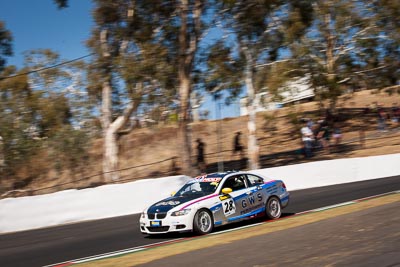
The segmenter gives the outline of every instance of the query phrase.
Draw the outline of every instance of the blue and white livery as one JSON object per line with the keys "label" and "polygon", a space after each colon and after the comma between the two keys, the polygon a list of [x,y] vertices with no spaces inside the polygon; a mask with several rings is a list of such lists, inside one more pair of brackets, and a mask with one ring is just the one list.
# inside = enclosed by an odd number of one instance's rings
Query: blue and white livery
{"label": "blue and white livery", "polygon": [[163,233],[192,231],[200,235],[210,233],[215,227],[247,219],[253,218],[259,215],[264,215],[271,219],[276,219],[280,217],[283,209],[289,204],[289,194],[283,181],[279,180],[267,180],[259,175],[248,172],[227,172],[225,173],[213,173],[195,178],[187,182],[177,193],[170,197],[160,201],[147,208],[142,214],[140,220],[140,228],[142,233],[147,234],[159,234]]}

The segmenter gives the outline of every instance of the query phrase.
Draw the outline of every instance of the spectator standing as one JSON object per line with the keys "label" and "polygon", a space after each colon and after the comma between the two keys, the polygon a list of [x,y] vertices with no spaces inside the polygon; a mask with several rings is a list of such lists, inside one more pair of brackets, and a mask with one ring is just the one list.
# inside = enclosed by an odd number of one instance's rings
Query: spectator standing
{"label": "spectator standing", "polygon": [[239,130],[235,135],[233,145],[233,155],[236,155],[234,154],[239,153],[242,159],[243,155],[243,145],[242,145],[240,140],[241,136],[242,133]]}
{"label": "spectator standing", "polygon": [[391,110],[391,115],[392,121],[395,125],[397,127],[400,122],[400,109],[397,103],[393,103]]}
{"label": "spectator standing", "polygon": [[365,148],[365,126],[368,123],[365,116],[361,116],[356,120],[355,121],[355,128],[358,132],[359,136],[359,140],[360,146],[361,148]]}
{"label": "spectator standing", "polygon": [[384,108],[379,106],[377,112],[378,130],[384,132],[386,132],[386,123],[387,115],[384,109]]}
{"label": "spectator standing", "polygon": [[314,136],[313,132],[309,126],[308,121],[305,121],[303,127],[301,128],[302,140],[303,142],[305,155],[307,158],[312,157],[312,145],[314,140]]}
{"label": "spectator standing", "polygon": [[200,171],[203,172],[205,171],[205,159],[204,155],[205,147],[205,143],[199,138],[196,140],[197,144],[197,165]]}
{"label": "spectator standing", "polygon": [[325,118],[324,120],[327,124],[331,125],[332,121],[333,123],[334,117],[330,110],[328,109],[326,109],[325,112]]}
{"label": "spectator standing", "polygon": [[324,150],[328,153],[330,152],[330,150],[329,145],[330,147],[331,130],[327,122],[326,121],[322,121],[320,125],[320,128],[318,132],[318,141],[319,139]]}
{"label": "spectator standing", "polygon": [[2,171],[2,169],[5,165],[4,156],[4,148],[3,139],[1,135],[0,138],[0,171]]}
{"label": "spectator standing", "polygon": [[313,133],[314,134],[315,134],[315,130],[319,127],[318,126],[312,119],[307,119],[307,126]]}
{"label": "spectator standing", "polygon": [[337,150],[338,146],[341,142],[342,138],[342,133],[338,123],[335,123],[333,127],[333,131],[332,138],[333,136],[335,150]]}

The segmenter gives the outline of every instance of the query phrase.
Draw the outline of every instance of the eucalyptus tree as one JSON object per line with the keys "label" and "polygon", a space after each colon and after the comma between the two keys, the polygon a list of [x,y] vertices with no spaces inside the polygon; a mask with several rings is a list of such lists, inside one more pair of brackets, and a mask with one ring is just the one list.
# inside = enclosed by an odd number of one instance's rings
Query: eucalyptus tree
{"label": "eucalyptus tree", "polygon": [[[62,94],[47,96],[41,91],[35,89],[30,85],[27,75],[19,75],[19,76],[6,79],[0,82],[0,93],[2,100],[0,107],[0,135],[3,135],[6,170],[10,178],[35,179],[42,175],[46,175],[46,172],[59,163],[61,159],[52,157],[51,164],[47,164],[39,173],[34,162],[43,162],[47,160],[45,156],[57,151],[59,155],[64,155],[64,163],[71,159],[79,158],[78,154],[72,151],[77,148],[83,151],[85,148],[85,143],[78,147],[71,147],[69,150],[61,149],[66,140],[71,137],[71,133],[78,133],[78,131],[73,130],[70,123],[71,116],[70,112],[68,99]],[[62,132],[65,133],[61,141],[58,137],[56,143],[54,138]],[[43,151],[43,147],[47,147],[46,152]],[[28,169],[32,169],[28,173],[24,172]],[[78,164],[74,164],[73,168],[76,168]],[[35,159],[38,154],[42,155]],[[62,164],[58,166],[67,167]],[[6,68],[7,73],[10,68]]]}
{"label": "eucalyptus tree", "polygon": [[6,59],[3,57],[12,56],[13,53],[12,48],[12,35],[10,31],[5,28],[5,24],[1,21],[0,22],[0,71],[3,70],[4,65],[5,67]]}
{"label": "eucalyptus tree", "polygon": [[[42,101],[50,102],[45,106],[43,112],[48,113],[41,116],[42,120],[41,135],[48,137],[52,135],[59,128],[66,124],[74,125],[74,127],[79,128],[86,122],[90,121],[93,117],[90,113],[92,112],[92,107],[90,104],[86,90],[85,74],[86,70],[86,64],[81,60],[75,60],[67,62],[61,58],[59,54],[49,49],[37,49],[24,52],[24,69],[28,74],[28,80],[33,92],[41,94]],[[53,103],[57,103],[60,112],[64,109],[64,116],[61,113],[55,114],[52,110]]]}
{"label": "eucalyptus tree", "polygon": [[39,143],[41,138],[47,149],[47,155],[52,158],[53,168],[59,171],[68,170],[73,174],[82,166],[86,163],[84,159],[87,158],[87,149],[90,143],[88,141],[89,136],[94,134],[94,130],[92,125],[95,117],[93,114],[93,107],[90,102],[86,90],[86,65],[82,60],[78,59],[70,61],[66,61],[60,58],[59,54],[49,49],[38,49],[25,52],[24,71],[28,73],[28,82],[31,89],[31,95],[37,96],[32,99],[32,104],[36,106],[37,110],[30,110],[33,114],[32,125],[30,129],[30,134],[34,136],[34,142]]}
{"label": "eucalyptus tree", "polygon": [[58,7],[60,9],[68,7],[68,0],[53,0],[54,2]]}
{"label": "eucalyptus tree", "polygon": [[368,65],[361,78],[367,81],[367,85],[373,88],[388,88],[389,93],[397,86],[397,92],[400,93],[400,89],[398,86],[400,79],[400,1],[381,0],[383,1],[363,0],[363,5],[371,19],[371,23],[374,28],[374,34],[369,36],[369,39],[364,38],[363,42],[359,42],[364,49],[363,57],[367,58]]}
{"label": "eucalyptus tree", "polygon": [[[29,93],[29,85],[25,75],[10,79],[0,79],[0,134],[2,141],[2,152],[3,166],[2,170],[8,175],[12,176],[16,168],[20,167],[23,162],[29,158],[33,150],[27,136],[23,131],[30,128],[32,118],[26,107],[28,103],[31,103]],[[16,67],[8,66],[0,73],[1,77],[7,77],[17,73]]]}
{"label": "eucalyptus tree", "polygon": [[[119,178],[116,170],[118,166],[118,148],[116,142],[120,131],[128,124],[130,115],[142,104],[149,99],[156,99],[150,94],[164,96],[164,100],[179,102],[179,130],[182,143],[182,171],[187,174],[192,173],[190,130],[188,126],[190,119],[190,97],[192,90],[192,74],[194,67],[195,57],[203,28],[202,19],[205,1],[201,0],[158,1],[149,1],[121,0],[115,1],[95,0],[94,18],[95,26],[88,44],[94,55],[89,68],[89,76],[90,84],[88,88],[91,95],[100,102],[101,123],[104,137],[104,151],[103,168],[106,180],[114,180]],[[68,6],[68,0],[54,0],[60,9]],[[148,64],[148,68],[140,70],[144,60],[154,64]],[[178,96],[173,92],[177,89]]]}
{"label": "eucalyptus tree", "polygon": [[[342,94],[344,89],[353,89],[359,87],[367,88],[371,86],[385,86],[380,73],[387,72],[389,65],[384,62],[385,53],[391,49],[398,50],[384,33],[383,25],[379,26],[377,18],[377,10],[373,7],[380,1],[340,0],[314,0],[313,5],[313,24],[308,28],[304,35],[291,44],[291,51],[297,63],[298,70],[304,74],[310,74],[319,99],[329,99],[330,109],[335,109],[338,97]],[[397,19],[393,17],[386,20],[393,21]],[[372,81],[379,81],[377,84]]]}
{"label": "eucalyptus tree", "polygon": [[265,89],[265,84],[269,77],[266,67],[276,64],[286,57],[283,49],[286,44],[286,37],[288,14],[290,7],[289,1],[276,0],[250,1],[219,1],[219,9],[220,19],[217,25],[221,31],[222,40],[218,41],[210,50],[210,56],[208,61],[209,73],[208,82],[210,91],[230,90],[234,97],[238,95],[242,87],[246,87],[248,118],[248,150],[249,168],[254,169],[259,168],[259,149],[256,134],[256,108],[255,95]]}
{"label": "eucalyptus tree", "polygon": [[179,128],[181,139],[183,141],[182,154],[182,169],[185,174],[194,175],[191,164],[191,148],[190,129],[188,129],[188,124],[190,121],[190,97],[193,89],[192,82],[192,76],[194,68],[195,56],[198,51],[199,45],[203,31],[204,31],[203,20],[204,9],[207,4],[207,1],[201,0],[182,0],[174,2],[177,8],[177,18],[179,19],[178,44],[178,72],[180,105],[179,116],[180,125]]}
{"label": "eucalyptus tree", "polygon": [[[6,61],[4,57],[5,56],[11,56],[12,54],[12,36],[10,32],[6,29],[4,24],[1,20],[0,23],[0,73],[4,68]],[[4,142],[0,132],[0,169],[3,165],[4,167]],[[2,111],[3,107],[0,107],[0,111]],[[1,83],[1,79],[0,77],[0,81]]]}
{"label": "eucalyptus tree", "polygon": [[[22,161],[28,167],[30,160],[45,144],[50,154],[55,152],[64,158],[55,158],[52,163],[60,162],[67,163],[79,158],[83,153],[76,153],[77,149],[84,152],[86,146],[84,142],[78,147],[63,147],[67,139],[75,143],[84,139],[85,132],[79,129],[74,129],[83,118],[82,113],[85,108],[85,97],[76,92],[85,91],[77,83],[76,73],[83,72],[79,62],[72,62],[64,65],[58,54],[48,49],[39,49],[25,52],[24,67],[19,70],[13,66],[7,66],[1,76],[4,78],[0,80],[0,94],[1,98],[0,113],[1,120],[0,135],[3,135],[5,159],[8,167],[8,173],[17,172]],[[32,178],[36,178],[33,172],[28,174]]]}
{"label": "eucalyptus tree", "polygon": [[374,12],[377,26],[378,26],[388,35],[388,39],[392,40],[398,44],[399,44],[400,40],[400,19],[399,21],[400,13],[400,1],[382,0],[378,1],[368,0],[364,0],[366,6]]}
{"label": "eucalyptus tree", "polygon": [[93,14],[95,23],[91,38],[87,41],[88,47],[93,51],[92,61],[89,66],[89,83],[88,90],[93,99],[99,103],[100,120],[104,138],[103,167],[104,177],[107,182],[119,179],[118,168],[118,147],[117,142],[119,137],[130,130],[129,124],[131,115],[142,105],[159,100],[168,101],[167,96],[174,96],[168,90],[173,90],[174,83],[171,79],[174,64],[169,57],[169,51],[164,45],[166,39],[163,39],[164,27],[169,26],[168,22],[174,12],[174,8],[158,1],[145,1],[123,0],[116,1],[96,0]]}

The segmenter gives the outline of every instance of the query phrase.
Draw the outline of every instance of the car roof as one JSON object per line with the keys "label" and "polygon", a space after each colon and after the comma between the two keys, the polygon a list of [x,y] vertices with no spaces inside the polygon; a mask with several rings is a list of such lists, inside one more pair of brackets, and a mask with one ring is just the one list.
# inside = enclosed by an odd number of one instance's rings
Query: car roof
{"label": "car roof", "polygon": [[234,174],[245,174],[248,172],[238,171],[228,171],[224,172],[218,172],[206,174],[201,175],[197,177],[194,178],[196,179],[213,178],[223,178],[229,175]]}

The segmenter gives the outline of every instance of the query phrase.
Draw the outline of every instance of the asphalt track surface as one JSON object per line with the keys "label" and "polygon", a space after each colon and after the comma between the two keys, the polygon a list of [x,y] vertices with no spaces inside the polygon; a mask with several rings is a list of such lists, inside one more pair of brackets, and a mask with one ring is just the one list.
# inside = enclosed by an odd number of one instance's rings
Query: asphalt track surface
{"label": "asphalt track surface", "polygon": [[230,267],[296,267],[300,266],[315,267],[325,266],[334,267],[391,267],[400,266],[400,234],[398,230],[400,223],[400,193],[383,196],[318,212],[313,212],[273,222],[268,222],[252,227],[218,235],[209,235],[203,238],[199,238],[129,254],[123,256],[94,261],[82,265],[82,267],[109,267],[113,266],[126,267],[138,266],[145,267],[173,267],[180,266],[203,267],[207,266]]}
{"label": "asphalt track surface", "polygon": [[[4,267],[11,266],[42,266],[85,257],[119,250],[165,241],[179,237],[181,235],[166,235],[154,237],[149,237],[141,234],[139,230],[139,214],[126,216],[47,228],[29,231],[0,235],[0,266]],[[400,190],[400,176],[386,178],[310,189],[291,192],[291,201],[288,208],[284,210],[284,216],[289,216],[296,213],[380,194]],[[240,223],[228,227],[235,227],[244,225]],[[253,221],[249,221],[243,224],[249,224]]]}

